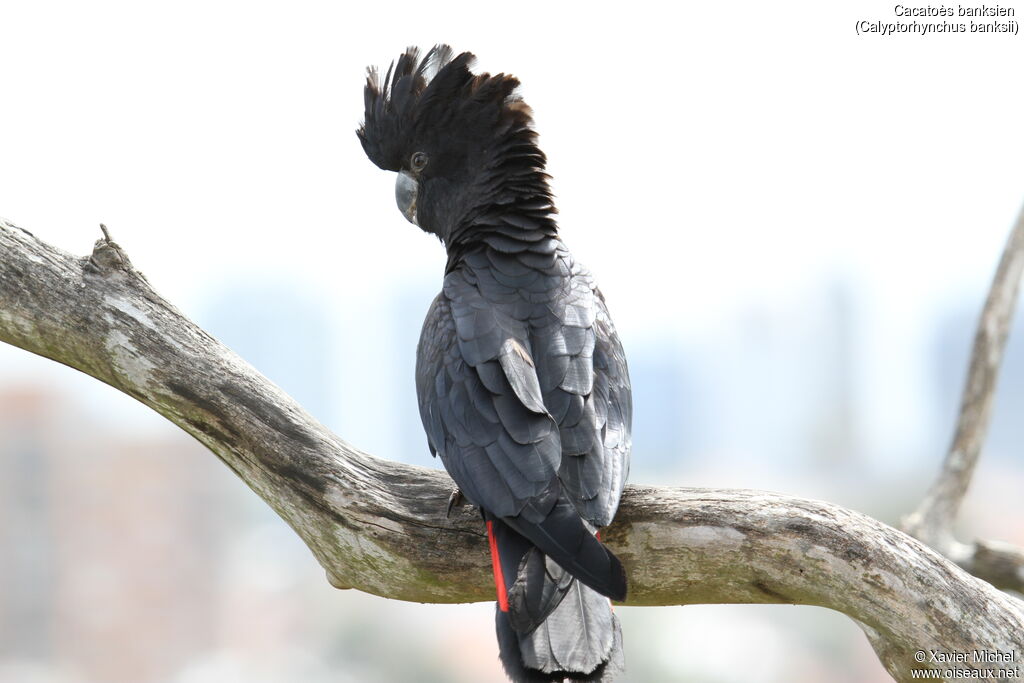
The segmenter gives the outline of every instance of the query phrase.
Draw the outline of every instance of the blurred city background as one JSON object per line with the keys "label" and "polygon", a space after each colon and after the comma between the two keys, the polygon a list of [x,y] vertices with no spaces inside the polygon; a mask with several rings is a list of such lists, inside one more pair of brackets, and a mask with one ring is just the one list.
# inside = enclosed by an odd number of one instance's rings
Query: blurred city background
{"label": "blurred city background", "polygon": [[[635,400],[633,483],[760,488],[835,502],[893,524],[914,508],[938,468],[952,430],[976,320],[998,257],[1024,193],[1024,94],[1014,85],[1021,45],[998,36],[866,40],[851,29],[864,12],[886,15],[892,7],[736,4],[673,11],[593,5],[585,16],[549,5],[524,3],[521,16],[454,2],[442,12],[402,3],[379,13],[310,2],[289,6],[183,3],[165,11],[129,3],[3,5],[0,56],[0,214],[62,249],[85,255],[104,222],[157,289],[353,445],[380,457],[432,466],[415,407],[412,371],[420,323],[443,275],[442,247],[407,224],[393,205],[392,178],[366,161],[352,132],[361,117],[363,66],[391,60],[406,44],[446,40],[480,55],[481,68],[518,74],[550,160],[565,241],[602,284],[628,352]],[[297,536],[211,453],[145,407],[80,373],[0,344],[0,682],[500,681],[491,604],[420,606],[332,588]],[[631,681],[858,683],[889,680],[858,627],[843,615],[808,606],[619,607]],[[1009,341],[990,437],[961,519],[961,534],[1024,543],[1024,322],[1018,319]]]}

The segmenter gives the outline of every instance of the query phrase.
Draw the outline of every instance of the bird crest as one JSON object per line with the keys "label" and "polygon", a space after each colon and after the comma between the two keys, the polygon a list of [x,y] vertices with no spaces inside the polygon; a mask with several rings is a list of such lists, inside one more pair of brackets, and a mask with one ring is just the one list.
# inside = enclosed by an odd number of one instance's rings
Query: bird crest
{"label": "bird crest", "polygon": [[472,53],[464,52],[456,56],[447,44],[434,46],[421,57],[419,48],[410,47],[390,65],[382,80],[376,67],[369,67],[364,93],[365,111],[364,120],[356,132],[367,155],[373,163],[385,170],[399,171],[417,144],[441,131],[456,131],[466,139],[495,140],[514,134],[526,133],[532,138],[532,112],[516,93],[520,81],[511,75],[473,74],[470,69],[476,59]]}

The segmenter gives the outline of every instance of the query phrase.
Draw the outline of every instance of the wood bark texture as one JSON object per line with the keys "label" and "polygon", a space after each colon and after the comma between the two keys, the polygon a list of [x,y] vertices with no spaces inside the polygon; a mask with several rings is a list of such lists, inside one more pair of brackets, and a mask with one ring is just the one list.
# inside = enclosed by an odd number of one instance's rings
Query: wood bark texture
{"label": "wood bark texture", "polygon": [[[453,484],[444,472],[382,460],[358,451],[316,422],[296,402],[158,295],[110,238],[99,239],[91,256],[78,258],[51,247],[24,230],[0,220],[0,340],[80,370],[138,399],[201,441],[286,520],[303,539],[336,587],[356,589],[395,599],[424,602],[464,602],[494,600],[486,540],[479,514],[467,506],[444,515]],[[626,489],[616,521],[601,535],[626,566],[630,588],[628,605],[680,605],[704,603],[780,603],[818,605],[840,611],[859,622],[888,671],[899,681],[911,681],[911,669],[940,665],[915,662],[916,651],[969,652],[976,650],[1024,654],[1024,614],[1013,600],[904,533],[864,515],[831,504],[760,491],[690,489],[631,485]]]}
{"label": "wood bark texture", "polygon": [[957,540],[954,534],[954,524],[981,455],[992,413],[998,376],[1017,304],[1024,263],[1024,208],[1022,208],[1005,246],[978,322],[954,436],[936,479],[916,510],[903,521],[903,529],[956,562],[968,571],[1000,588],[1024,593],[1024,550],[1003,542],[983,540],[966,543]]}

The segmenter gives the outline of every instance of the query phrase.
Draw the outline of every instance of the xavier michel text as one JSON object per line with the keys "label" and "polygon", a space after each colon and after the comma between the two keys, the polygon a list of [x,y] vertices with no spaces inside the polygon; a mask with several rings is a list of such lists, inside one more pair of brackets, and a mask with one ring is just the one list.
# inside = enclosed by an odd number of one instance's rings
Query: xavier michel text
{"label": "xavier michel text", "polygon": [[1019,660],[1019,654],[1013,650],[1008,651],[990,650],[956,651],[927,650],[918,650],[914,657],[917,662],[942,663],[986,663],[990,664],[1005,663],[1013,663]]}

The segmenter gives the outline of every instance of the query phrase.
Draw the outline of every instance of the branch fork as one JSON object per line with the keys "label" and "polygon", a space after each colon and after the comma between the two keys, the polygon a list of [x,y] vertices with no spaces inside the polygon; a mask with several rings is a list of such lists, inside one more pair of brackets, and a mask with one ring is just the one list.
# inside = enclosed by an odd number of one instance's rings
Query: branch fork
{"label": "branch fork", "polygon": [[923,541],[973,574],[1000,588],[1024,593],[1024,550],[1002,542],[981,540],[965,544],[956,539],[953,528],[980,456],[991,417],[997,381],[1017,302],[1024,261],[1024,208],[1022,208],[1005,246],[978,323],[954,436],[938,476],[915,511],[903,520],[902,527],[909,534]]}

